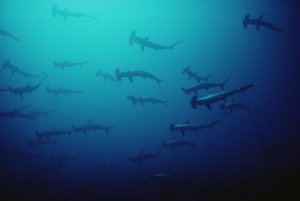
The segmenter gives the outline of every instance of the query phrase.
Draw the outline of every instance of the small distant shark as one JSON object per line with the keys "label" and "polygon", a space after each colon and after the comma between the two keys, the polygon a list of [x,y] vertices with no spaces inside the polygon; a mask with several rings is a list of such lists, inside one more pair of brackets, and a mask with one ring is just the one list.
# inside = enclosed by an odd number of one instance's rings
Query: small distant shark
{"label": "small distant shark", "polygon": [[56,68],[61,68],[63,70],[66,68],[72,68],[70,67],[80,66],[90,63],[89,61],[81,62],[68,62],[70,61],[59,62],[53,61],[53,66]]}
{"label": "small distant shark", "polygon": [[202,77],[196,74],[195,72],[191,71],[189,66],[185,68],[182,72],[182,74],[187,74],[189,79],[193,78],[198,82],[204,81],[208,81],[208,78],[212,76],[214,74],[209,74],[208,76],[204,77]]}
{"label": "small distant shark", "polygon": [[81,155],[70,156],[66,156],[63,154],[60,156],[52,156],[52,159],[59,161],[73,161],[81,157],[79,156]]}
{"label": "small distant shark", "polygon": [[145,154],[143,150],[141,150],[139,154],[140,155],[138,155],[134,157],[129,157],[128,160],[135,162],[140,162],[146,160],[155,159],[153,158],[158,158],[160,153],[160,151],[159,151],[155,153],[151,153]]}
{"label": "small distant shark", "polygon": [[193,96],[193,97],[191,100],[191,104],[192,108],[196,109],[198,105],[202,105],[206,106],[209,110],[212,110],[211,105],[213,103],[221,101],[225,101],[227,97],[231,96],[237,93],[243,93],[250,88],[254,87],[255,86],[254,84],[250,84],[242,87],[239,89],[232,90],[228,91],[221,92],[209,95],[201,98],[197,98],[197,96]]}
{"label": "small distant shark", "polygon": [[141,50],[144,51],[145,46],[146,47],[154,49],[158,51],[159,50],[173,49],[176,45],[180,44],[183,41],[179,41],[172,44],[168,46],[163,46],[150,41],[149,42],[149,37],[147,37],[143,38],[136,35],[136,30],[132,31],[129,37],[129,45],[131,46],[135,43],[139,44],[141,46]]}
{"label": "small distant shark", "polygon": [[101,21],[97,18],[93,16],[87,14],[74,12],[70,12],[66,9],[62,10],[58,9],[58,5],[54,5],[52,8],[52,16],[55,17],[58,15],[62,16],[65,19],[63,20],[67,20],[68,17],[80,18],[84,17],[82,18],[89,18],[94,20],[98,22],[99,22]]}
{"label": "small distant shark", "polygon": [[10,69],[13,75],[14,74],[16,73],[21,75],[25,77],[36,78],[37,78],[44,74],[44,73],[34,75],[26,72],[22,70],[19,69],[19,67],[12,65],[10,60],[7,60],[3,63],[2,68],[3,69]]}
{"label": "small distant shark", "polygon": [[194,93],[196,95],[197,95],[199,90],[205,90],[205,89],[207,90],[211,88],[215,88],[218,87],[222,89],[224,89],[224,85],[229,81],[230,77],[230,75],[228,78],[221,83],[197,83],[192,86],[193,87],[187,88],[181,88],[183,92],[187,94],[187,95],[191,95],[189,94]]}
{"label": "small distant shark", "polygon": [[90,131],[104,130],[106,133],[110,133],[108,132],[114,127],[109,127],[100,125],[92,124],[92,123],[91,119],[88,123],[82,126],[72,126],[73,130],[78,133],[79,132],[81,132],[85,135],[87,135],[87,132]]}
{"label": "small distant shark", "polygon": [[170,148],[174,149],[178,146],[191,146],[193,149],[196,143],[193,143],[188,141],[180,140],[176,138],[174,139],[167,141],[163,142],[163,146],[166,147],[172,147]]}
{"label": "small distant shark", "polygon": [[19,95],[21,97],[23,97],[23,94],[27,93],[31,93],[39,88],[43,82],[47,77],[47,75],[36,85],[27,84],[26,86],[22,87],[13,88],[11,87],[7,87],[9,88],[9,92],[14,93],[12,94]]}
{"label": "small distant shark", "polygon": [[191,122],[187,121],[183,124],[171,124],[169,127],[170,131],[173,132],[177,131],[181,132],[182,135],[186,135],[184,134],[189,131],[198,132],[198,130],[204,129],[207,128],[212,128],[217,124],[221,122],[221,120],[217,120],[205,125],[197,124],[191,124],[189,123]]}
{"label": "small distant shark", "polygon": [[0,29],[0,35],[7,37],[9,37],[13,39],[17,42],[21,42],[21,40],[12,34],[2,29]]}
{"label": "small distant shark", "polygon": [[61,87],[60,87],[56,89],[52,89],[49,87],[47,87],[46,90],[47,93],[51,93],[55,95],[56,96],[60,95],[75,94],[80,94],[85,92],[80,90],[65,89]]}
{"label": "small distant shark", "polygon": [[54,111],[40,111],[32,110],[29,112],[17,112],[15,115],[15,117],[29,120],[31,121],[41,116],[46,116],[52,113],[54,113]]}
{"label": "small distant shark", "polygon": [[120,72],[120,70],[118,67],[115,71],[115,75],[118,81],[122,81],[122,78],[128,78],[130,82],[133,82],[133,77],[141,77],[145,79],[146,78],[148,78],[154,80],[155,80],[159,85],[162,80],[158,78],[152,74],[148,72],[139,70],[123,72]]}
{"label": "small distant shark", "polygon": [[73,132],[71,131],[69,131],[57,130],[56,127],[54,127],[49,131],[42,132],[36,131],[36,134],[39,139],[43,139],[45,138],[49,140],[52,138],[50,137],[57,136],[65,135],[69,135]]}
{"label": "small distant shark", "polygon": [[108,73],[104,73],[100,71],[98,71],[96,75],[97,77],[101,77],[105,80],[110,80],[119,86],[120,85],[118,81],[115,77]]}
{"label": "small distant shark", "polygon": [[257,19],[250,19],[250,14],[247,14],[244,19],[243,24],[244,29],[247,29],[249,25],[253,25],[256,26],[257,30],[260,30],[260,27],[264,27],[271,30],[284,33],[286,32],[281,29],[277,27],[270,23],[263,20],[264,15],[261,16]]}
{"label": "small distant shark", "polygon": [[231,102],[222,104],[220,107],[221,110],[224,110],[225,109],[230,111],[231,112],[234,110],[244,110],[248,112],[249,114],[250,110],[250,107],[246,105],[239,103],[238,103],[233,100]]}
{"label": "small distant shark", "polygon": [[57,141],[44,139],[37,139],[39,140],[26,141],[26,143],[28,146],[32,146],[37,147],[41,145],[43,145],[56,144]]}
{"label": "small distant shark", "polygon": [[154,103],[160,103],[165,105],[166,107],[167,103],[168,102],[154,98],[152,98],[145,96],[140,97],[140,98],[132,96],[128,96],[127,99],[131,101],[133,101],[131,102],[135,105],[140,102],[143,107],[145,102]]}
{"label": "small distant shark", "polygon": [[8,111],[1,111],[0,113],[0,117],[5,118],[13,119],[17,113],[29,107],[31,107],[31,105],[27,105],[25,106],[14,110]]}

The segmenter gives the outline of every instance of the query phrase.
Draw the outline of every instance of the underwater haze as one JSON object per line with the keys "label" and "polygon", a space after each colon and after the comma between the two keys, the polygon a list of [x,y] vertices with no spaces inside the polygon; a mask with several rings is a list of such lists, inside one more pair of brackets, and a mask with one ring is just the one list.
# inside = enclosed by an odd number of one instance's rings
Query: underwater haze
{"label": "underwater haze", "polygon": [[297,1],[265,0],[155,0],[151,1],[131,0],[1,0],[0,5],[0,191],[0,201],[31,200],[49,201],[140,200],[152,201],[167,200],[203,201],[252,200],[299,200],[299,124],[300,22]]}

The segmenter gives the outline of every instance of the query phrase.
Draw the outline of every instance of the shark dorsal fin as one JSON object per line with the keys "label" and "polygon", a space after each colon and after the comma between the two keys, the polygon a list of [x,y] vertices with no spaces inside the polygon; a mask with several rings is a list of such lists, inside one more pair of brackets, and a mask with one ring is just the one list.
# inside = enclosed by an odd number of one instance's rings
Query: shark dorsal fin
{"label": "shark dorsal fin", "polygon": [[189,124],[189,120],[186,120],[185,123],[188,124]]}
{"label": "shark dorsal fin", "polygon": [[140,154],[143,154],[144,152],[142,148],[140,151]]}
{"label": "shark dorsal fin", "polygon": [[262,21],[262,20],[264,16],[265,15],[263,15],[259,17],[258,20],[258,21]]}

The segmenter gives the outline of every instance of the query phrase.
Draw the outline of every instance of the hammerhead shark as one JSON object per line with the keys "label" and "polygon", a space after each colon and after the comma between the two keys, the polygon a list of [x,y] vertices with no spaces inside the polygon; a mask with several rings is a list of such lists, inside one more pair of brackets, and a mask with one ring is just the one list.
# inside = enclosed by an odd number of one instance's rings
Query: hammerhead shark
{"label": "hammerhead shark", "polygon": [[102,72],[99,70],[96,75],[97,77],[101,77],[105,80],[109,80],[113,82],[119,86],[120,85],[117,79],[113,76],[111,74]]}
{"label": "hammerhead shark", "polygon": [[220,107],[220,109],[224,110],[225,109],[230,111],[231,113],[234,110],[244,110],[248,112],[249,114],[250,110],[250,107],[246,105],[236,102],[233,99],[231,102],[222,104]]}
{"label": "hammerhead shark", "polygon": [[54,5],[52,8],[52,16],[55,17],[58,15],[62,16],[65,19],[63,20],[67,20],[68,17],[81,18],[87,18],[92,19],[98,22],[99,22],[101,21],[97,18],[93,16],[87,14],[75,12],[69,12],[67,9],[61,10],[58,8],[58,5]]}
{"label": "hammerhead shark", "polygon": [[72,131],[68,131],[60,130],[56,129],[56,127],[54,127],[49,131],[42,132],[36,131],[37,138],[38,137],[40,139],[45,139],[45,138],[49,140],[52,138],[50,137],[56,136],[67,135],[65,134],[69,135],[73,132]]}
{"label": "hammerhead shark", "polygon": [[129,45],[131,46],[135,43],[139,44],[141,46],[141,50],[144,51],[145,46],[146,47],[154,49],[158,51],[159,50],[173,49],[175,46],[182,42],[183,41],[179,41],[172,44],[168,46],[165,46],[157,44],[153,42],[149,41],[149,37],[147,37],[143,38],[136,35],[136,30],[132,31],[129,37]]}
{"label": "hammerhead shark", "polygon": [[28,146],[32,146],[37,147],[41,145],[45,145],[56,144],[57,141],[44,139],[36,139],[38,140],[26,141],[26,143]]}
{"label": "hammerhead shark", "polygon": [[0,117],[5,118],[13,119],[17,113],[29,107],[31,107],[31,105],[27,105],[25,106],[24,106],[20,108],[9,111],[1,111],[0,113]]}
{"label": "hammerhead shark", "polygon": [[47,86],[46,91],[47,93],[51,93],[55,95],[56,96],[60,95],[73,94],[78,94],[83,93],[85,92],[80,90],[66,89],[62,88],[64,87],[60,87],[56,89],[55,89],[48,87]]}
{"label": "hammerhead shark", "polygon": [[78,133],[78,132],[82,132],[85,135],[87,135],[87,132],[90,131],[104,130],[106,133],[110,133],[108,132],[114,127],[109,127],[100,125],[92,124],[92,123],[91,119],[87,124],[80,126],[72,126],[73,130]]}
{"label": "hammerhead shark", "polygon": [[18,42],[21,42],[21,40],[12,34],[2,29],[0,29],[0,35],[12,38],[13,39]]}
{"label": "hammerhead shark", "polygon": [[42,111],[34,110],[32,109],[31,111],[27,112],[17,112],[15,115],[15,117],[23,119],[26,119],[31,121],[41,116],[45,116],[44,117],[52,113],[54,113],[54,111]]}
{"label": "hammerhead shark", "polygon": [[247,14],[244,19],[243,24],[244,29],[247,29],[249,25],[253,25],[256,26],[257,30],[260,30],[260,27],[264,27],[271,30],[284,33],[285,32],[281,29],[275,26],[271,23],[267,22],[263,20],[264,15],[263,15],[256,19],[250,19],[250,14]]}
{"label": "hammerhead shark", "polygon": [[199,76],[199,75],[194,72],[190,70],[190,66],[186,67],[182,72],[182,74],[187,74],[189,79],[193,78],[198,82],[204,81],[208,81],[208,78],[212,76],[214,74],[209,74],[208,76],[204,77]]}
{"label": "hammerhead shark", "polygon": [[138,155],[134,157],[129,157],[128,160],[135,162],[140,162],[144,160],[149,160],[154,158],[158,158],[159,157],[160,151],[159,151],[155,153],[144,153],[144,152],[142,149],[139,154],[140,155]]}
{"label": "hammerhead shark", "polygon": [[24,71],[19,68],[19,67],[12,65],[10,60],[7,60],[3,63],[2,68],[3,69],[10,69],[12,73],[13,74],[17,73],[25,77],[36,78],[40,77],[43,74],[45,73],[43,73],[34,75],[35,74],[31,74]]}
{"label": "hammerhead shark", "polygon": [[189,94],[193,92],[196,96],[197,95],[199,90],[205,90],[203,89],[209,90],[207,89],[218,87],[222,89],[224,89],[224,85],[229,81],[230,77],[230,75],[227,79],[220,83],[208,83],[210,82],[202,83],[197,83],[192,86],[193,87],[186,88],[182,88],[182,91],[187,94],[189,95],[191,95]]}
{"label": "hammerhead shark", "polygon": [[160,100],[156,98],[153,98],[145,96],[140,97],[128,96],[127,99],[131,101],[132,101],[133,104],[136,105],[136,103],[140,102],[143,107],[145,102],[154,103],[160,103],[166,105],[167,105],[167,101]]}
{"label": "hammerhead shark", "polygon": [[123,77],[124,78],[128,78],[130,82],[133,82],[133,77],[141,77],[145,79],[146,78],[148,78],[154,80],[155,80],[159,85],[162,80],[158,78],[152,74],[148,72],[139,70],[123,72],[120,72],[120,70],[118,67],[115,71],[115,75],[118,81],[121,81]]}
{"label": "hammerhead shark", "polygon": [[170,148],[175,149],[175,147],[180,146],[189,146],[193,148],[194,148],[194,147],[196,143],[191,142],[183,140],[180,140],[176,138],[174,138],[174,139],[163,142],[163,146],[166,147],[172,147]]}
{"label": "hammerhead shark", "polygon": [[31,93],[39,88],[43,82],[47,77],[47,75],[36,85],[27,84],[27,85],[23,87],[11,88],[13,87],[8,87],[10,92],[16,95],[20,95],[18,96],[23,97],[23,94],[27,93]]}
{"label": "hammerhead shark", "polygon": [[221,92],[209,95],[206,96],[201,98],[197,98],[197,96],[193,96],[193,97],[191,100],[191,104],[192,108],[196,109],[198,105],[202,105],[206,106],[209,110],[212,110],[211,105],[213,103],[221,101],[225,101],[227,97],[231,96],[237,93],[243,93],[250,88],[254,87],[255,85],[253,84],[249,84],[251,85],[248,85],[241,87],[238,89],[226,91]]}
{"label": "hammerhead shark", "polygon": [[66,67],[67,68],[78,66],[81,66],[89,63],[89,61],[79,62],[68,62],[70,61],[59,62],[53,61],[53,66],[56,68],[61,68],[63,71]]}
{"label": "hammerhead shark", "polygon": [[214,121],[210,123],[204,125],[198,124],[189,124],[191,123],[187,120],[185,123],[181,124],[171,124],[169,127],[171,132],[179,131],[183,135],[185,135],[185,133],[190,131],[197,132],[199,130],[201,130],[207,128],[212,128],[217,124],[221,122],[220,120]]}

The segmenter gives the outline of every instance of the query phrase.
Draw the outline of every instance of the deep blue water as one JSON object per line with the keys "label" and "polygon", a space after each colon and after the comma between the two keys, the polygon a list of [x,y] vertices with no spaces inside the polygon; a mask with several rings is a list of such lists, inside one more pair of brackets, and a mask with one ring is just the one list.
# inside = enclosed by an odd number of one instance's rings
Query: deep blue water
{"label": "deep blue water", "polygon": [[[300,35],[298,7],[297,1],[210,0],[160,1],[116,0],[66,0],[62,1],[18,0],[1,0],[0,6],[0,61],[3,65],[0,74],[0,201],[22,200],[217,200],[300,200],[297,186],[299,175],[299,69]],[[180,89],[193,86],[197,82],[181,72],[188,66],[194,72],[203,77],[212,74],[205,83],[220,83],[230,76],[223,89],[219,87],[199,91],[198,98],[224,91],[237,89],[250,84],[256,85],[243,93],[237,93],[221,101],[211,104],[211,111],[205,106],[191,107],[191,100],[194,94],[187,95]],[[160,84],[148,78],[134,77],[132,83],[127,77],[116,83],[96,76],[98,71],[112,75],[116,79],[115,71],[118,67],[121,72],[132,71],[147,71],[162,80]],[[205,125],[217,120],[221,121],[212,128],[201,129],[197,132],[171,132],[170,125],[187,123]],[[251,25],[244,30],[243,21],[246,14],[251,14],[250,19],[258,19],[262,14],[264,20],[282,29],[285,33]],[[172,49],[156,50],[136,43],[129,45],[129,37],[133,30],[145,42],[153,42],[166,46],[182,41]],[[36,132],[64,130],[72,133],[49,137],[51,143],[34,146],[29,142],[40,140]],[[134,105],[127,96],[141,97],[146,96],[166,101],[168,105],[147,103]],[[113,127],[108,133],[102,130],[84,132],[75,132],[74,128],[92,124]],[[162,143],[173,139],[194,142],[196,146],[164,147]],[[221,104],[232,102],[249,106],[250,110],[221,110]],[[84,93],[56,95],[47,92],[47,88],[80,90]],[[63,70],[54,67],[53,62],[90,62],[81,66],[67,67]],[[45,76],[43,83],[31,93],[14,93],[14,88],[37,85]],[[24,119],[24,115],[32,111],[52,111],[47,116],[42,115],[32,120]],[[133,157],[159,152],[158,157],[140,162],[128,160]],[[59,15],[64,12],[87,14],[93,17],[65,17]],[[3,63],[8,60],[22,71],[13,73]],[[56,16],[52,16],[52,9],[57,3],[59,11]],[[35,77],[22,76],[22,72],[29,73]],[[6,37],[3,29],[12,35]],[[19,111],[16,110],[29,105],[29,107]],[[157,179],[159,173],[166,175]]]}

